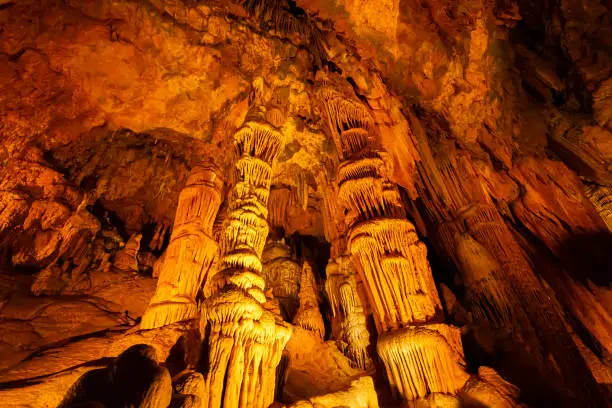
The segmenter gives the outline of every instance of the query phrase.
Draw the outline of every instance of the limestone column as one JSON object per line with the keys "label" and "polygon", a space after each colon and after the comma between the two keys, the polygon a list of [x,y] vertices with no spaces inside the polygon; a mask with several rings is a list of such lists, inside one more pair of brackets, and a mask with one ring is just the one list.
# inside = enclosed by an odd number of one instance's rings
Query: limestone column
{"label": "limestone column", "polygon": [[228,197],[228,209],[221,240],[221,257],[219,271],[210,282],[210,296],[203,307],[200,326],[208,349],[208,366],[205,374],[208,399],[204,404],[207,408],[225,407],[266,408],[274,401],[276,368],[280,361],[283,350],[291,335],[291,327],[263,306],[266,300],[261,258],[268,234],[267,209],[273,165],[283,146],[283,135],[263,117],[270,117],[262,109],[251,109],[243,125],[233,137],[238,157],[235,166],[235,183]]}
{"label": "limestone column", "polygon": [[348,249],[357,263],[372,307],[379,336],[377,350],[385,365],[392,388],[407,400],[422,399],[437,393],[456,395],[469,378],[463,368],[463,353],[459,330],[443,322],[440,302],[427,258],[425,245],[419,240],[413,224],[407,220],[402,201],[396,186],[388,180],[373,124],[367,109],[357,101],[333,88],[324,86],[319,93],[340,158],[337,177],[339,205],[343,208],[348,229]]}
{"label": "limestone column", "polygon": [[196,301],[197,294],[218,259],[218,245],[212,238],[212,227],[222,199],[223,180],[219,177],[217,168],[209,164],[201,164],[192,169],[185,187],[180,194],[172,234],[168,248],[156,267],[160,272],[156,291],[142,319],[140,327],[144,329],[150,329],[164,326],[176,322],[196,317],[199,313]]}
{"label": "limestone column", "polygon": [[329,261],[326,270],[327,277],[325,287],[331,305],[333,318],[339,320],[340,331],[338,337],[340,348],[349,359],[353,367],[365,370],[371,368],[372,362],[366,348],[370,345],[370,334],[367,328],[365,311],[357,289],[356,272],[349,256],[339,256]]}

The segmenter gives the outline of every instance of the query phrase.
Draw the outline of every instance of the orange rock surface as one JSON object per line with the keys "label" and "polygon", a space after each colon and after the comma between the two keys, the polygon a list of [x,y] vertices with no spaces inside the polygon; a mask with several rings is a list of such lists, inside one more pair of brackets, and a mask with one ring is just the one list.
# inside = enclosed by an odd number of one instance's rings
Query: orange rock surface
{"label": "orange rock surface", "polygon": [[596,0],[545,2],[522,0],[149,0],[0,0],[0,405],[10,407],[161,407],[205,408],[546,407],[602,407],[612,405],[612,19],[612,5]]}

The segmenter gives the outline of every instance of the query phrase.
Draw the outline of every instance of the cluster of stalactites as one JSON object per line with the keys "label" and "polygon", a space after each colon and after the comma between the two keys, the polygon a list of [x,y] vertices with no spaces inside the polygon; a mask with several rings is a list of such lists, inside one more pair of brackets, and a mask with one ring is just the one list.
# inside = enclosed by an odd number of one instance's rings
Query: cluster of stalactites
{"label": "cluster of stalactites", "polygon": [[326,272],[327,277],[325,287],[332,310],[333,318],[338,320],[340,324],[340,332],[337,339],[341,350],[349,359],[353,367],[363,370],[370,369],[372,362],[367,351],[370,335],[366,325],[366,318],[364,308],[360,297],[357,291],[357,283],[354,269],[348,256],[342,256],[331,260],[327,267]]}
{"label": "cluster of stalactites", "polygon": [[424,323],[432,320],[441,309],[440,303],[427,258],[426,247],[418,238],[412,224],[408,220],[392,219],[376,219],[361,223],[349,231],[349,246],[351,253],[359,259],[364,280],[368,285],[378,329],[383,332],[392,329],[418,323]]}
{"label": "cluster of stalactites", "polygon": [[454,254],[456,263],[460,266],[463,282],[469,294],[467,301],[474,320],[479,322],[483,322],[497,329],[510,326],[514,318],[512,304],[513,295],[507,286],[502,267],[495,257],[481,244],[468,234],[459,232],[454,222],[442,225],[438,230],[437,234],[443,245],[450,246],[449,252]]}
{"label": "cluster of stalactites", "polygon": [[323,319],[319,309],[317,293],[316,283],[312,268],[308,262],[304,262],[302,269],[299,294],[300,306],[293,320],[293,324],[316,334],[322,339],[325,337],[325,328]]}
{"label": "cluster of stalactites", "polygon": [[386,333],[380,336],[377,345],[377,351],[385,363],[389,379],[393,389],[398,391],[403,397],[409,400],[424,398],[431,394],[441,393],[455,395],[464,385],[470,376],[463,369],[462,347],[459,329],[443,324],[431,324],[429,325],[408,327]]}
{"label": "cluster of stalactites", "polygon": [[208,338],[209,345],[208,370],[206,376],[206,394],[208,398],[204,405],[209,408],[267,408],[274,401],[276,378],[276,369],[281,359],[284,348],[291,336],[292,331],[290,326],[278,320],[274,314],[266,310],[258,301],[247,295],[240,288],[232,288],[219,293],[208,300],[207,307],[203,310],[201,331],[204,333],[208,326],[209,333]]}
{"label": "cluster of stalactites", "polygon": [[221,201],[223,181],[218,175],[217,169],[211,165],[200,165],[193,168],[188,178],[186,185],[180,194],[172,235],[167,249],[156,268],[160,272],[156,291],[141,321],[141,328],[148,329],[159,327],[198,316],[196,297],[208,275],[215,267],[218,254],[217,244],[212,237],[212,229]]}
{"label": "cluster of stalactites", "polygon": [[319,89],[318,95],[323,104],[330,130],[334,138],[335,143],[342,160],[351,158],[356,155],[363,155],[365,151],[369,150],[376,145],[376,140],[371,131],[373,127],[373,120],[369,111],[362,104],[352,100],[345,95],[330,87],[323,87]]}
{"label": "cluster of stalactites", "polygon": [[376,218],[392,218],[405,219],[405,211],[397,188],[384,175],[384,165],[382,159],[376,156],[362,158],[345,161],[339,165],[337,182],[339,190],[338,199],[341,205],[348,210],[346,221],[347,225],[351,226],[361,221]]}

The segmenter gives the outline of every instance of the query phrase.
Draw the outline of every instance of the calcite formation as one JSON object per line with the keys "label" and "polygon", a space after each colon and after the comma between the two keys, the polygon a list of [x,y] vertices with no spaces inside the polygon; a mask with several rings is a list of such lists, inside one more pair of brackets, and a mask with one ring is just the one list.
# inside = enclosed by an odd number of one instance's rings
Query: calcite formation
{"label": "calcite formation", "polygon": [[264,119],[264,112],[256,105],[248,113],[244,123],[234,136],[234,144],[238,157],[235,164],[236,182],[229,195],[228,214],[225,222],[221,245],[222,251],[219,271],[213,276],[211,295],[207,300],[202,311],[201,330],[207,338],[209,354],[206,381],[208,400],[204,402],[207,407],[267,407],[274,401],[276,370],[284,348],[291,335],[291,328],[278,317],[264,308],[265,297],[261,258],[268,233],[267,212],[272,166],[283,145],[283,134]]}
{"label": "calcite formation", "polygon": [[294,324],[306,330],[312,331],[322,339],[325,337],[325,328],[322,316],[319,309],[319,305],[317,293],[317,287],[314,275],[312,270],[312,266],[306,261],[302,267],[300,283],[299,298],[300,306],[293,320]]}
{"label": "calcite formation", "polygon": [[610,187],[593,185],[589,185],[585,187],[585,192],[587,196],[592,203],[610,231],[612,231],[612,190]]}
{"label": "calcite formation", "polygon": [[376,349],[385,364],[391,387],[407,400],[423,399],[432,393],[457,394],[468,378],[462,366],[463,358],[459,331],[454,327],[438,323],[441,306],[426,255],[426,248],[417,235],[413,225],[407,220],[397,187],[386,178],[384,164],[380,156],[373,122],[367,110],[358,102],[324,84],[320,94],[327,113],[327,119],[341,158],[338,174],[338,197],[346,215],[345,221],[348,227],[348,248],[358,262],[372,307],[379,336]]}
{"label": "calcite formation", "polygon": [[611,407],[612,361],[612,189],[612,23],[610,2],[595,0],[532,1],[524,0],[230,0],[95,0],[0,1],[0,405],[13,408],[149,406],[162,408],[391,407]]}
{"label": "calcite formation", "polygon": [[216,265],[218,254],[218,246],[212,237],[212,229],[222,198],[224,182],[218,175],[219,171],[212,164],[196,166],[191,172],[186,185],[179,195],[179,202],[169,245],[160,262],[156,267],[159,271],[158,286],[147,310],[143,316],[140,326],[143,330],[164,326],[179,321],[196,317],[199,312],[196,298],[209,274]]}
{"label": "calcite formation", "polygon": [[334,319],[339,327],[339,333],[336,334],[340,347],[350,360],[352,365],[362,370],[366,370],[371,367],[372,361],[367,350],[370,343],[370,334],[367,328],[365,311],[362,300],[357,290],[356,271],[349,256],[340,256],[330,260],[326,270],[327,279],[325,284],[326,292],[330,302]]}
{"label": "calcite formation", "polygon": [[142,238],[142,234],[133,234],[125,245],[116,255],[112,265],[115,270],[122,272],[138,272],[138,260],[137,258],[140,247],[140,243]]}
{"label": "calcite formation", "polygon": [[268,240],[265,246],[262,256],[262,273],[265,279],[265,284],[267,288],[271,289],[275,299],[279,301],[282,312],[287,320],[291,321],[295,315],[300,304],[299,295],[302,270],[297,262],[292,258],[291,249],[284,241]]}

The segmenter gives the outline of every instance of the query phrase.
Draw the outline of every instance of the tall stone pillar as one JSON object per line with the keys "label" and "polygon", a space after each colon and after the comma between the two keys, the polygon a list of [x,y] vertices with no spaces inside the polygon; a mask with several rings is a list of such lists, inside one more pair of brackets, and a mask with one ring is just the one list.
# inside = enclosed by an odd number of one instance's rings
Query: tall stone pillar
{"label": "tall stone pillar", "polygon": [[392,388],[407,400],[423,399],[438,393],[456,395],[469,378],[463,367],[463,351],[458,329],[443,323],[441,306],[428,261],[425,245],[419,240],[413,224],[407,220],[398,188],[388,180],[372,120],[367,109],[354,99],[330,87],[323,86],[319,93],[340,158],[337,179],[339,204],[342,208],[348,229],[348,250],[357,262],[372,307],[379,336],[377,350],[385,365]]}
{"label": "tall stone pillar", "polygon": [[219,175],[219,171],[212,164],[200,164],[192,169],[185,187],[180,194],[172,234],[168,248],[156,267],[160,272],[156,291],[142,319],[140,327],[146,329],[161,327],[179,321],[196,317],[199,313],[196,301],[197,294],[218,259],[218,245],[212,238],[212,227],[222,199],[223,181]]}
{"label": "tall stone pillar", "polygon": [[340,330],[338,337],[339,347],[349,359],[353,367],[363,370],[369,369],[372,364],[367,348],[370,344],[370,334],[367,328],[364,308],[357,289],[356,271],[349,256],[339,256],[329,261],[326,271],[327,277],[325,287],[331,305],[333,317],[339,321]]}
{"label": "tall stone pillar", "polygon": [[273,163],[283,147],[283,135],[264,119],[264,111],[252,108],[243,125],[233,137],[238,156],[235,167],[235,183],[228,197],[228,211],[221,240],[221,256],[219,272],[210,281],[211,295],[206,301],[202,311],[201,330],[208,345],[208,368],[205,374],[208,399],[204,404],[207,408],[231,407],[266,408],[274,401],[276,368],[280,361],[283,350],[291,335],[291,328],[265,307],[266,297],[264,293],[265,281],[262,275],[262,254],[268,233],[267,210]]}

